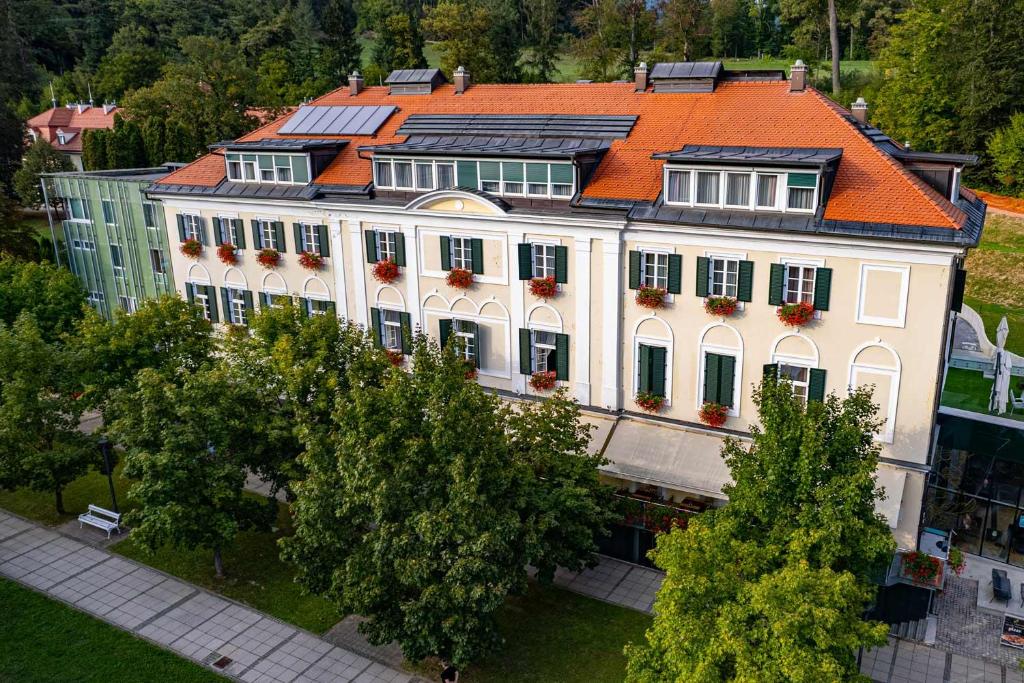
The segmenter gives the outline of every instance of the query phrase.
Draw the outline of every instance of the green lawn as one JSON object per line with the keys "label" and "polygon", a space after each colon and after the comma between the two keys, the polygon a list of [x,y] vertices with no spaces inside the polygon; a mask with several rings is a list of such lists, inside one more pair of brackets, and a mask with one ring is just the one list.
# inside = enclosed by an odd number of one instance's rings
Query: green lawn
{"label": "green lawn", "polygon": [[965,303],[979,313],[984,323],[990,341],[995,341],[995,331],[1002,317],[1006,315],[1010,331],[1006,345],[1007,350],[1024,355],[1024,283],[1019,276],[1024,270],[1024,218],[1017,218],[1002,214],[990,213],[983,232],[982,241],[978,248],[971,251],[966,266],[968,273]]}
{"label": "green lawn", "polygon": [[0,620],[0,680],[22,683],[83,682],[107,683],[149,681],[172,681],[182,683],[224,681],[222,677],[98,620],[6,580],[0,579],[0,602],[8,618]]}
{"label": "green lawn", "polygon": [[[988,414],[988,406],[993,380],[985,377],[982,372],[958,368],[949,368],[946,380],[940,400],[942,405],[953,408]],[[1001,416],[1017,419],[1024,420],[1024,414],[1013,414],[1008,412]]]}
{"label": "green lawn", "polygon": [[244,532],[240,534],[234,545],[223,553],[226,578],[218,580],[214,573],[212,551],[164,548],[151,555],[130,538],[112,547],[113,551],[224,595],[315,633],[323,633],[343,617],[325,598],[303,594],[298,584],[294,583],[292,568],[280,560],[277,540],[291,532],[286,505],[281,505],[277,529],[266,533]]}
{"label": "green lawn", "polygon": [[[62,516],[56,513],[54,495],[49,492],[39,492],[26,489],[20,489],[13,491],[0,491],[0,507],[15,513],[48,525],[56,525],[77,517],[79,513],[85,512],[89,503],[110,509],[111,503],[107,478],[99,474],[93,469],[87,475],[71,483],[63,492],[64,504],[67,514]],[[115,489],[120,511],[124,512],[133,507],[127,498],[128,482],[120,477],[121,464],[115,470]]]}

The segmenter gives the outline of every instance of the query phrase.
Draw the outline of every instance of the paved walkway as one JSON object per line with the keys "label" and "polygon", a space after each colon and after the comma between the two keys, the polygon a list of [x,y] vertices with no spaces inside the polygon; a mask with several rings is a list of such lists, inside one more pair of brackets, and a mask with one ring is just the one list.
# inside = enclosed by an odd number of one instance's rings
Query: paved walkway
{"label": "paved walkway", "polygon": [[0,574],[193,660],[246,683],[412,683],[416,678],[329,643],[312,634],[153,569],[89,545],[0,510]]}

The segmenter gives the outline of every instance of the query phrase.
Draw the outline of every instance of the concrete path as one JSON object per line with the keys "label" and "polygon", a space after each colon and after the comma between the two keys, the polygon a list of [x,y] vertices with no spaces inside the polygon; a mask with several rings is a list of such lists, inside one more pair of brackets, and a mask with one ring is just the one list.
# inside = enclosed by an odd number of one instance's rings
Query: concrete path
{"label": "concrete path", "polygon": [[0,510],[0,574],[206,666],[246,683],[411,683],[419,679],[333,645],[305,631],[153,569],[78,541],[9,513]]}
{"label": "concrete path", "polygon": [[652,612],[654,599],[665,575],[660,571],[625,562],[604,556],[599,556],[599,563],[596,567],[576,573],[560,568],[555,573],[554,584],[565,589],[617,605],[648,613]]}

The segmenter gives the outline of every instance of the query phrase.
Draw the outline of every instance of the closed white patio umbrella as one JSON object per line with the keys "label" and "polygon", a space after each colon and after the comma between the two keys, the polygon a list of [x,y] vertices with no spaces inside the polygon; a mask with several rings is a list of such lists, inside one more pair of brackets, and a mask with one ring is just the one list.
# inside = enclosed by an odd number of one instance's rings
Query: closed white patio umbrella
{"label": "closed white patio umbrella", "polygon": [[1010,354],[1005,351],[1005,344],[1008,333],[1008,324],[1004,315],[997,329],[997,351],[995,361],[995,377],[990,401],[989,410],[1002,414],[1006,412],[1009,399],[1009,391],[1012,367],[1012,360]]}

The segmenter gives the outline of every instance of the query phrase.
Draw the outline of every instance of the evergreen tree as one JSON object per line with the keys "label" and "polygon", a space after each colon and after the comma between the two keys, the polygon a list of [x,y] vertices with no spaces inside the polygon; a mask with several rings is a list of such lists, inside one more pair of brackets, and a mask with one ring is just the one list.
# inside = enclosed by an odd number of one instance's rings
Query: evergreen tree
{"label": "evergreen tree", "polygon": [[[25,155],[22,166],[15,174],[14,179],[15,189],[23,204],[28,207],[40,207],[43,203],[43,197],[40,182],[42,173],[68,172],[74,170],[74,166],[66,154],[57,150],[48,142],[40,138],[29,147]],[[60,199],[53,197],[49,200],[54,207],[58,206]]]}
{"label": "evergreen tree", "polygon": [[563,33],[558,29],[559,18],[558,14],[560,9],[558,0],[524,0],[523,11],[526,28],[527,42],[529,49],[525,52],[523,61],[526,72],[525,79],[534,82],[549,82],[553,80],[557,72],[556,62],[561,44]]}
{"label": "evergreen tree", "polygon": [[111,131],[104,129],[87,129],[82,132],[82,159],[84,170],[102,170],[110,168],[107,155],[107,139],[113,135]]}
{"label": "evergreen tree", "polygon": [[324,35],[322,48],[320,69],[324,76],[337,87],[345,82],[347,76],[360,68],[361,60],[361,48],[356,35],[357,16],[352,0],[326,0],[321,19],[321,27]]}
{"label": "evergreen tree", "polygon": [[394,0],[367,0],[360,5],[361,19],[369,30],[373,32],[375,38],[371,53],[371,61],[366,70],[366,78],[371,84],[381,80],[395,69],[407,69],[426,68],[427,63],[423,53],[424,42],[420,29],[419,8]]}

